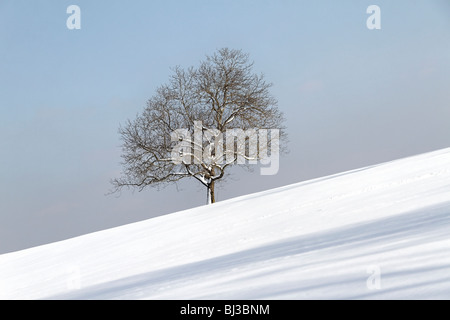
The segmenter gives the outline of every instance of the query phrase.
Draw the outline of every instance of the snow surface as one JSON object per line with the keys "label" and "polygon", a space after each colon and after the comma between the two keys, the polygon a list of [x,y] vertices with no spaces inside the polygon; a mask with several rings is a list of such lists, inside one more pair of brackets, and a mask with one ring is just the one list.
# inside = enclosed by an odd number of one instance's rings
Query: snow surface
{"label": "snow surface", "polygon": [[0,299],[450,299],[450,148],[429,153],[283,187],[188,210],[29,249],[0,255]]}

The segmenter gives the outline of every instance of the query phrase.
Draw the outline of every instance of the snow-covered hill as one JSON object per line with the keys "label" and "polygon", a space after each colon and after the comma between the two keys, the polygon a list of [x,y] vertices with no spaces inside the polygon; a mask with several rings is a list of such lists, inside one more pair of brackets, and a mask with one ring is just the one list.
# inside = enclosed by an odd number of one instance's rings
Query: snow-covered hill
{"label": "snow-covered hill", "polygon": [[139,222],[21,251],[0,255],[0,298],[7,299],[226,299],[405,299],[450,299],[450,148],[296,184]]}

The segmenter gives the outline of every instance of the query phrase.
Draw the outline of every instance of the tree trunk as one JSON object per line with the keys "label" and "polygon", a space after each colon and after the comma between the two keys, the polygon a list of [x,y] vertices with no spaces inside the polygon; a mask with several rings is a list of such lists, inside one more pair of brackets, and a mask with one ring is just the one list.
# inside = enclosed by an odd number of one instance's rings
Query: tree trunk
{"label": "tree trunk", "polygon": [[210,194],[211,203],[215,203],[215,191],[214,189],[215,181],[212,181],[209,188]]}
{"label": "tree trunk", "polygon": [[207,195],[207,199],[206,204],[208,205],[212,203],[211,201],[211,197],[209,185],[206,187]]}
{"label": "tree trunk", "polygon": [[215,203],[215,199],[214,184],[216,182],[212,181],[208,186],[207,189],[207,204],[210,204]]}
{"label": "tree trunk", "polygon": [[[215,189],[214,191],[215,180],[211,178],[209,183],[207,187],[207,204],[210,204],[215,203]],[[210,173],[210,177],[214,177],[215,173],[214,167],[212,167]]]}

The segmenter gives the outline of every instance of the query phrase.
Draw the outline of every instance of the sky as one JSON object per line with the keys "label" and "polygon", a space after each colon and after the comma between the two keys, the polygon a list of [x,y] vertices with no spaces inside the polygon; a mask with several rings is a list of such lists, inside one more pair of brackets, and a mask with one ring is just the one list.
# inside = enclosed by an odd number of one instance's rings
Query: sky
{"label": "sky", "polygon": [[[141,112],[159,85],[166,83],[173,67],[195,66],[208,55],[223,47],[242,50],[250,55],[256,73],[264,73],[266,80],[273,83],[271,91],[286,119],[290,153],[281,158],[279,172],[272,176],[260,176],[258,170],[249,173],[240,168],[233,169],[233,176],[215,192],[218,201],[323,176],[439,149],[450,146],[450,3],[445,0],[410,0],[388,1],[377,0],[265,1],[236,0],[102,1],[0,0],[0,254],[52,242],[206,204],[206,190],[195,180],[185,181],[176,186],[110,195],[110,179],[121,176],[121,144],[118,127]],[[366,22],[370,16],[366,11],[370,5],[380,6],[380,29],[368,29]],[[69,29],[66,23],[71,14],[66,11],[71,4],[80,7],[80,29]]]}

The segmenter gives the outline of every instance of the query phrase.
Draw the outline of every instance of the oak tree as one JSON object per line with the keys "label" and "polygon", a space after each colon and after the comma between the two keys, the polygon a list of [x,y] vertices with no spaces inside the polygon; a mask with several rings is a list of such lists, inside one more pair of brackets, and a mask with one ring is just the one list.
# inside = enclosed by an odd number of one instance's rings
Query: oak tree
{"label": "oak tree", "polygon": [[286,138],[283,113],[278,109],[276,99],[268,92],[272,84],[265,81],[264,75],[253,73],[253,63],[249,61],[249,56],[241,51],[223,48],[203,60],[198,67],[175,68],[167,83],[159,87],[153,97],[148,100],[146,108],[133,120],[129,120],[118,129],[122,142],[123,176],[112,180],[113,192],[119,191],[124,187],[142,190],[150,186],[159,186],[180,181],[185,178],[193,178],[206,187],[207,193],[207,203],[215,202],[215,184],[226,176],[231,165],[243,165],[249,168],[259,160],[268,164],[267,159],[277,162],[278,150],[283,151]]}

